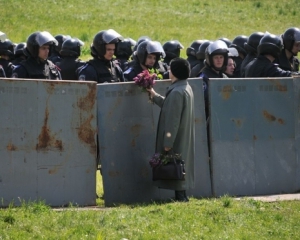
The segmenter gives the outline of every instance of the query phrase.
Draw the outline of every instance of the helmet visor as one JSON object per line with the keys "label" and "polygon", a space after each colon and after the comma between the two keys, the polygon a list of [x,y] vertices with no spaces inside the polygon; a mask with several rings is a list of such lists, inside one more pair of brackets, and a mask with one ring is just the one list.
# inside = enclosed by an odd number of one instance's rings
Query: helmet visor
{"label": "helmet visor", "polygon": [[36,36],[36,41],[40,47],[48,43],[49,44],[53,44],[57,46],[58,45],[58,41],[48,32],[44,31],[43,32],[39,32]]}
{"label": "helmet visor", "polygon": [[148,54],[158,53],[161,54],[162,58],[164,58],[166,56],[162,46],[160,42],[156,41],[149,41],[146,48]]}
{"label": "helmet visor", "polygon": [[111,43],[114,39],[115,41],[115,39],[119,41],[123,40],[123,37],[118,33],[114,30],[112,29],[108,29],[110,30],[106,30],[103,34],[103,39],[105,43]]}
{"label": "helmet visor", "polygon": [[6,34],[0,31],[0,41],[6,41],[4,40],[8,38],[7,37]]}

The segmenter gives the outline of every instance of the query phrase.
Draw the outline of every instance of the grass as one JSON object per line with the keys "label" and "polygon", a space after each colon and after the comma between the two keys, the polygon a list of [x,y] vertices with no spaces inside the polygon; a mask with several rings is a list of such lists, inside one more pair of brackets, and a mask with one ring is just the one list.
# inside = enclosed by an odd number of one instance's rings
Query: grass
{"label": "grass", "polygon": [[104,209],[79,211],[73,206],[61,211],[55,211],[41,202],[23,203],[21,207],[15,208],[11,206],[6,209],[0,209],[0,239],[123,239],[242,239],[300,239],[299,233],[300,201],[293,201],[266,203],[248,199],[238,200],[225,196],[218,199],[193,199],[188,203],[165,202],[146,205],[130,205]]}
{"label": "grass", "polygon": [[[78,37],[86,43],[83,50],[82,59],[90,58],[89,47],[95,34],[100,30],[112,28],[125,37],[130,37],[136,40],[141,36],[146,35],[162,43],[169,40],[177,39],[187,48],[191,42],[197,39],[207,39],[212,40],[223,37],[231,39],[238,35],[248,35],[257,31],[268,31],[275,34],[280,34],[290,27],[294,26],[299,27],[299,18],[295,9],[300,9],[300,0],[290,0],[259,1],[251,0],[224,0],[205,1],[193,0],[179,1],[167,0],[163,1],[151,0],[81,1],[51,0],[47,1],[33,0],[0,0],[1,31],[6,33],[10,39],[16,43],[26,41],[28,35],[37,30],[46,30],[53,34],[64,34]],[[249,199],[237,201],[228,196],[217,199],[192,199],[189,203],[180,203],[168,202],[145,205],[127,205],[104,209],[97,211],[92,210],[78,211],[76,206],[70,206],[67,210],[59,211],[54,211],[42,201],[30,202],[22,202],[22,207],[14,207],[12,203],[7,209],[0,209],[0,239],[138,239],[299,239],[300,223],[300,202],[294,201],[267,203],[260,202]],[[97,172],[97,204],[100,208],[104,206],[102,180]],[[184,50],[181,56],[185,56]]]}
{"label": "grass", "polygon": [[[257,31],[268,31],[275,34],[282,34],[288,27],[299,26],[299,18],[294,9],[300,9],[300,1],[294,0],[255,1],[251,0],[224,0],[205,1],[193,0],[179,1],[167,0],[163,1],[151,0],[126,0],[106,1],[102,0],[94,1],[89,0],[85,1],[76,0],[70,1],[64,0],[60,1],[54,0],[45,1],[35,0],[0,0],[1,5],[0,14],[2,19],[0,31],[5,32],[12,41],[17,42],[26,41],[28,35],[37,30],[46,30],[53,34],[65,34],[80,38],[86,43],[83,50],[83,58],[89,58],[89,47],[95,34],[101,30],[112,28],[125,37],[130,37],[136,40],[141,36],[146,35],[163,43],[168,40],[177,39],[187,48],[195,39],[205,39],[214,40],[222,37],[226,37],[232,40],[237,35],[248,35]],[[185,49],[181,54],[185,56]]]}

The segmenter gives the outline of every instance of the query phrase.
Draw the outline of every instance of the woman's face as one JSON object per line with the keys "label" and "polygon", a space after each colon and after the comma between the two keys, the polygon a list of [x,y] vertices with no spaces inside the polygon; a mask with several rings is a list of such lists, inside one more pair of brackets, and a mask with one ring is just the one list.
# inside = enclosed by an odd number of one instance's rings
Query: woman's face
{"label": "woman's face", "polygon": [[213,65],[217,68],[222,68],[224,61],[224,56],[222,55],[214,55],[212,59],[213,59]]}
{"label": "woman's face", "polygon": [[154,65],[156,61],[156,55],[154,54],[148,54],[146,58],[145,65],[146,66],[149,68],[152,68]]}
{"label": "woman's face", "polygon": [[227,64],[225,73],[228,75],[233,75],[234,70],[235,68],[235,64],[232,58],[228,58],[228,64]]}

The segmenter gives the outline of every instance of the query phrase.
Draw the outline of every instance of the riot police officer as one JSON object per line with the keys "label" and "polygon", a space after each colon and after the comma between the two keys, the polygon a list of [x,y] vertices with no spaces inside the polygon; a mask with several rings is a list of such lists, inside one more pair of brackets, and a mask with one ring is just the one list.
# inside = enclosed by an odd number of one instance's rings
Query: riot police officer
{"label": "riot police officer", "polygon": [[236,48],[239,54],[239,56],[233,58],[236,65],[234,72],[234,76],[235,78],[239,78],[241,77],[240,68],[241,70],[241,65],[243,61],[247,54],[246,50],[245,49],[244,44],[248,41],[248,37],[244,35],[240,35],[236,37],[235,37],[232,43],[229,47],[233,47]]}
{"label": "riot police officer", "polygon": [[112,29],[99,31],[94,37],[93,42],[91,46],[91,54],[93,57],[93,59],[88,61],[86,64],[77,70],[77,75],[79,80],[94,81],[98,83],[113,82],[123,82],[125,81],[122,69],[119,67],[118,62],[113,59],[117,44],[123,39],[121,35]]}
{"label": "riot police officer", "polygon": [[18,44],[17,45],[14,50],[14,60],[12,62],[13,65],[17,65],[24,60],[28,59],[27,58],[27,57],[24,52],[24,51],[26,47],[26,43],[24,42],[22,42]]}
{"label": "riot police officer", "polygon": [[134,77],[135,77],[144,70],[145,70],[153,68],[157,69],[162,75],[166,70],[159,64],[159,61],[161,57],[165,57],[165,53],[160,43],[156,41],[142,41],[144,42],[140,43],[135,54],[136,54],[136,59],[137,59],[134,65],[127,69],[124,73],[124,75],[127,81],[133,81]]}
{"label": "riot police officer", "polygon": [[286,30],[282,36],[283,43],[284,47],[281,52],[279,56],[274,62],[278,63],[280,68],[284,70],[291,71],[299,71],[299,60],[296,56],[300,50],[300,29],[296,28],[293,27]]}
{"label": "riot police officer", "polygon": [[62,47],[63,42],[71,37],[67,35],[65,35],[59,34],[53,37],[57,40],[58,44],[54,46],[50,49],[50,55],[48,59],[54,63],[55,64],[56,64],[62,60],[62,56],[60,55],[60,51]]}
{"label": "riot police officer", "polygon": [[61,76],[63,80],[77,80],[76,70],[80,67],[84,65],[86,63],[77,58],[81,55],[81,48],[84,44],[82,41],[76,38],[69,38],[63,42],[62,47],[60,51],[60,55],[62,56],[62,60],[60,62],[56,63],[60,70]]}
{"label": "riot police officer", "polygon": [[272,34],[265,34],[261,39],[258,48],[258,57],[253,60],[246,66],[245,73],[245,77],[287,77],[291,76],[292,72],[283,70],[277,66],[279,65],[273,63],[274,61],[279,55],[282,49],[282,43],[280,37]]}
{"label": "riot police officer", "polygon": [[205,54],[205,65],[200,74],[198,77],[202,77],[203,79],[203,86],[205,101],[205,107],[206,117],[208,118],[209,114],[208,101],[208,82],[210,78],[229,78],[223,73],[225,70],[227,65],[228,59],[228,48],[225,42],[221,40],[217,40],[209,45],[206,49]]}
{"label": "riot police officer", "polygon": [[260,32],[253,32],[249,37],[246,43],[244,43],[244,47],[247,53],[246,57],[244,59],[241,64],[240,69],[240,77],[245,77],[245,69],[248,63],[252,61],[253,59],[257,57],[257,48],[261,39],[264,35],[264,33]]}
{"label": "riot police officer", "polygon": [[186,50],[187,59],[186,59],[190,64],[191,69],[198,63],[197,56],[196,58],[196,53],[201,44],[205,41],[207,40],[196,40],[191,43],[191,44]]}
{"label": "riot police officer", "polygon": [[115,55],[119,63],[122,70],[124,71],[128,68],[128,64],[129,60],[133,53],[133,47],[134,47],[136,43],[133,39],[129,38],[127,38],[118,43]]}
{"label": "riot police officer", "polygon": [[12,64],[11,60],[13,57],[14,53],[14,49],[13,44],[9,39],[4,39],[6,40],[0,41],[0,56],[1,56],[0,60],[0,64],[5,73],[6,78],[7,77],[11,77],[13,68],[13,64]]}
{"label": "riot police officer", "polygon": [[28,38],[26,44],[25,52],[28,57],[27,59],[23,61],[13,69],[12,77],[15,78],[43,79],[60,80],[61,76],[59,71],[57,67],[51,61],[47,59],[49,54],[49,52],[52,46],[57,44],[57,40],[48,32],[45,31],[41,32],[38,31],[31,34]]}
{"label": "riot police officer", "polygon": [[171,40],[173,41],[168,41],[163,44],[163,49],[166,55],[163,62],[167,64],[169,67],[170,62],[172,59],[180,57],[180,50],[184,48],[182,44],[177,40]]}
{"label": "riot police officer", "polygon": [[198,62],[191,70],[190,78],[194,78],[198,76],[205,65],[204,63],[205,57],[206,48],[212,43],[212,41],[206,40],[200,45],[196,53],[196,57],[198,60]]}

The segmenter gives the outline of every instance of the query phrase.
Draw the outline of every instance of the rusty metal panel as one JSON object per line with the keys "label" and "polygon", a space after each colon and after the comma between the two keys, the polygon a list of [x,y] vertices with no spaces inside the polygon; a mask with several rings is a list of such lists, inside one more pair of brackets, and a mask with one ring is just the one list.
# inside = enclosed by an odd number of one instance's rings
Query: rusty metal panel
{"label": "rusty metal panel", "polygon": [[95,204],[96,192],[96,114],[96,83],[90,82],[55,81],[0,79],[0,101],[2,113],[0,117],[1,126],[0,131],[0,197],[6,207],[12,200],[17,205],[21,204],[19,199],[30,200],[44,199],[46,203],[52,206],[59,206],[68,204],[91,205]]}
{"label": "rusty metal panel", "polygon": [[295,122],[295,140],[296,160],[296,165],[297,163],[296,172],[296,185],[298,193],[300,190],[300,145],[300,79],[299,77],[295,77],[294,79],[293,77],[294,85],[294,97],[295,101],[294,102]]}
{"label": "rusty metal panel", "polygon": [[[153,186],[151,178],[151,169],[148,162],[155,150],[155,145],[156,129],[160,108],[152,104],[147,101],[148,97],[147,93],[142,93],[140,89],[133,83],[121,83],[119,84],[101,84],[97,85],[98,118],[99,138],[105,205],[110,206],[114,204],[126,203],[149,202],[153,200],[165,199],[174,197],[174,192],[169,190],[163,190]],[[198,196],[211,196],[211,187],[209,170],[208,155],[204,109],[202,84],[202,80],[197,79],[189,81],[194,91],[195,102],[196,144],[195,175],[196,175],[196,188],[188,192],[189,195]],[[164,95],[166,88],[170,85],[170,81],[158,81],[155,87],[156,91]]]}
{"label": "rusty metal panel", "polygon": [[210,123],[212,171],[213,192],[217,197],[225,194],[236,195],[250,195],[280,193],[296,192],[296,157],[294,147],[295,142],[294,133],[294,95],[292,78],[287,78],[283,79],[210,79],[210,103],[211,119]]}

